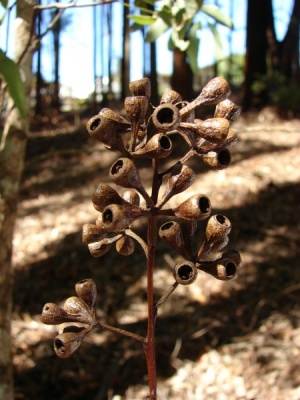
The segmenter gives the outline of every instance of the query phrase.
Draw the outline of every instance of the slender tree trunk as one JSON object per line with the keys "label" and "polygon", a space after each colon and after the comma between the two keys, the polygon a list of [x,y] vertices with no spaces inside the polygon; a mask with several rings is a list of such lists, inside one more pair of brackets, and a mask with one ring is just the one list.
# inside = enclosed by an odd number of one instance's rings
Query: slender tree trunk
{"label": "slender tree trunk", "polygon": [[[59,70],[60,64],[60,54],[59,50],[60,46],[61,21],[62,20],[59,20],[56,24],[53,29],[53,33],[54,53],[54,85],[53,100],[52,104],[54,108],[59,112],[60,106],[59,88],[60,84]],[[59,9],[55,10],[55,15],[59,14]]]}
{"label": "slender tree trunk", "polygon": [[188,101],[192,100],[193,96],[193,74],[189,64],[187,61],[187,56],[186,52],[181,51],[175,47],[173,54],[173,73],[171,79],[171,85],[172,89],[180,93],[183,99]]}
{"label": "slender tree trunk", "polygon": [[280,72],[286,77],[287,81],[291,83],[294,82],[300,84],[299,61],[299,45],[300,11],[300,0],[294,0],[294,5],[290,20],[286,34],[283,40],[279,45],[279,55],[278,59]]}
{"label": "slender tree trunk", "polygon": [[[37,52],[37,60],[36,81],[36,95],[35,114],[37,115],[41,115],[42,113],[42,97],[41,93],[42,85],[43,80],[42,79],[41,65],[42,53],[42,46],[40,42],[39,45]],[[42,14],[42,12],[40,12],[37,17],[37,31],[36,33],[38,38],[41,34]],[[41,0],[37,0],[37,4],[39,5],[42,3]]]}
{"label": "slender tree trunk", "polygon": [[[11,261],[13,232],[16,215],[20,178],[23,170],[24,156],[28,126],[28,116],[22,118],[16,108],[11,108],[7,117],[2,138],[0,150],[0,265],[0,396],[1,400],[13,400],[13,384],[11,342],[11,337],[10,333],[11,325],[12,295],[13,283],[13,271]],[[17,61],[26,47],[30,36],[31,27],[33,15],[34,0],[17,0],[17,16],[18,22],[16,26],[15,45],[16,50],[15,54]],[[27,104],[29,104],[30,95],[32,53],[28,52],[20,64],[26,87]]]}
{"label": "slender tree trunk", "polygon": [[129,88],[130,78],[130,28],[128,16],[129,14],[129,7],[124,5],[123,8],[123,53],[121,65],[121,96],[123,100],[124,98],[130,94]]}
{"label": "slender tree trunk", "polygon": [[[255,80],[267,74],[267,56],[269,53],[271,60],[276,52],[276,48],[273,49],[272,46],[276,46],[276,41],[275,37],[273,11],[272,6],[272,0],[248,0],[247,21],[246,57],[245,73],[244,94],[243,105],[245,110],[249,109],[253,104],[253,93],[252,86]],[[262,91],[258,97],[258,102],[262,105],[267,102],[267,91]]]}

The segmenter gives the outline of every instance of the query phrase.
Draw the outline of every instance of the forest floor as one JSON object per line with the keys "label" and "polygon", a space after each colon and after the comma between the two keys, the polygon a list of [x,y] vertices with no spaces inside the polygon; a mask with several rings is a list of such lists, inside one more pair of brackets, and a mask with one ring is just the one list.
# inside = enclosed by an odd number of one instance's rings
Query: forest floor
{"label": "forest floor", "polygon": [[[269,109],[260,113],[241,117],[233,127],[240,139],[232,154],[232,164],[223,171],[210,171],[197,159],[192,159],[190,165],[198,174],[196,183],[181,196],[186,199],[191,193],[203,193],[209,196],[215,213],[225,214],[232,222],[229,247],[241,251],[243,265],[235,279],[229,282],[221,282],[202,272],[193,285],[178,288],[160,310],[157,325],[158,394],[160,400],[251,400],[300,400],[300,134],[300,120],[281,120]],[[109,182],[107,172],[116,155],[108,152],[88,137],[85,126],[32,133],[29,139],[14,241],[15,290],[12,327],[14,348],[15,400],[138,400],[147,399],[148,394],[144,354],[140,344],[106,331],[97,331],[88,336],[79,349],[68,359],[58,359],[53,350],[53,340],[60,327],[44,326],[40,321],[40,314],[45,302],[55,302],[61,305],[67,297],[75,295],[74,284],[82,279],[92,277],[98,284],[97,312],[106,322],[143,335],[146,327],[145,265],[142,251],[138,247],[131,258],[119,256],[114,249],[99,259],[92,258],[81,239],[82,224],[94,222],[97,215],[90,201],[98,182]],[[159,242],[155,277],[156,297],[160,297],[173,281],[171,268],[176,255]],[[146,185],[150,185],[150,168],[144,162],[141,174]],[[143,225],[136,228],[142,232]]]}

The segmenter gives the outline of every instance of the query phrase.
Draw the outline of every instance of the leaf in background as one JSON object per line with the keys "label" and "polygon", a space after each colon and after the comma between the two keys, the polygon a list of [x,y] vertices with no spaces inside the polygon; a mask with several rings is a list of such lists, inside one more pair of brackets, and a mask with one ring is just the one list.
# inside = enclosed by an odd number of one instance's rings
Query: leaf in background
{"label": "leaf in background", "polygon": [[147,32],[145,40],[147,41],[145,42],[153,42],[160,36],[169,29],[170,26],[166,24],[166,23],[162,18],[158,17],[154,23],[150,26]]}
{"label": "leaf in background", "polygon": [[216,60],[218,61],[222,59],[223,58],[223,54],[222,43],[220,35],[214,24],[208,23],[209,26],[213,35],[215,44],[216,54]]}
{"label": "leaf in background", "polygon": [[5,54],[0,48],[0,75],[2,75],[7,84],[10,95],[13,100],[15,105],[19,110],[21,115],[24,116],[25,114],[25,103],[26,105],[25,97],[24,86],[21,78],[19,69],[16,63],[5,55]]}
{"label": "leaf in background", "polygon": [[192,19],[195,15],[202,7],[203,1],[192,0],[189,0],[185,1],[185,6],[186,14],[187,18]]}
{"label": "leaf in background", "polygon": [[0,0],[0,2],[4,8],[7,8],[8,2],[8,0]]}
{"label": "leaf in background", "polygon": [[199,47],[200,41],[197,35],[198,30],[202,29],[202,26],[200,22],[199,23],[195,23],[192,27],[189,34],[189,39],[190,43],[188,48],[187,49],[187,54],[189,61],[190,65],[194,75],[197,76],[199,71],[198,66],[198,57]]}
{"label": "leaf in background", "polygon": [[233,29],[233,24],[230,18],[223,13],[217,6],[213,5],[203,5],[201,9],[202,12],[211,17],[217,22],[223,25],[232,29]]}
{"label": "leaf in background", "polygon": [[128,18],[134,21],[136,24],[144,26],[145,25],[152,25],[156,20],[156,18],[151,16],[141,15],[129,15]]}
{"label": "leaf in background", "polygon": [[185,52],[190,44],[188,40],[183,40],[179,38],[178,33],[176,30],[177,29],[173,29],[171,34],[168,47],[169,47],[169,50],[174,50],[175,47],[181,51]]}

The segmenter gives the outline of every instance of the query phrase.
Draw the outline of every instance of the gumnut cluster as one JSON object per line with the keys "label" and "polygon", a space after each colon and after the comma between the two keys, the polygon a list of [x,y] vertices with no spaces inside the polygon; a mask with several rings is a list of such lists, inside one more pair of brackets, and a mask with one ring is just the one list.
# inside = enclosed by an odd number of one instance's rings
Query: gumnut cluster
{"label": "gumnut cluster", "polygon": [[[149,79],[145,78],[130,83],[131,96],[126,98],[124,103],[125,113],[122,115],[108,108],[104,108],[87,122],[87,130],[91,137],[102,143],[109,150],[119,152],[120,156],[112,165],[109,171],[109,176],[114,186],[104,183],[100,184],[93,195],[92,202],[99,215],[94,224],[84,224],[83,229],[83,242],[87,244],[92,257],[101,257],[113,247],[122,255],[128,256],[134,252],[136,243],[140,245],[148,258],[148,250],[146,241],[134,232],[134,222],[142,218],[150,218],[165,219],[155,233],[169,246],[181,256],[182,261],[174,263],[174,282],[169,292],[156,303],[156,308],[162,304],[179,284],[186,285],[195,282],[199,272],[203,271],[221,280],[231,280],[241,265],[241,255],[235,250],[224,250],[228,243],[228,236],[231,230],[231,224],[228,218],[220,214],[212,215],[211,200],[204,194],[193,194],[176,207],[168,207],[169,200],[174,196],[187,190],[195,180],[196,176],[192,168],[187,165],[189,159],[197,157],[213,169],[225,169],[231,162],[230,148],[237,143],[237,137],[229,124],[239,116],[240,108],[229,99],[230,87],[225,79],[218,77],[209,81],[196,99],[190,102],[184,101],[179,94],[173,90],[167,90],[161,98],[159,106],[155,107],[150,104],[151,87]],[[87,327],[68,326],[54,341],[54,347],[57,354],[62,357],[67,357],[78,347],[86,334],[99,325],[96,321],[94,308],[96,291],[95,284],[91,279],[77,283],[75,290],[79,296],[68,299],[62,308],[50,303],[45,305],[42,316],[43,323],[58,324],[65,322],[79,322]],[[149,159],[152,169],[150,189],[144,184],[139,171],[139,158]],[[172,152],[175,135],[180,135],[187,149],[185,155],[179,160],[173,160]],[[203,120],[196,117],[197,106],[215,105],[214,117]],[[197,233],[198,221],[207,220],[202,242],[197,243]],[[170,156],[169,167],[165,167],[161,160]]]}

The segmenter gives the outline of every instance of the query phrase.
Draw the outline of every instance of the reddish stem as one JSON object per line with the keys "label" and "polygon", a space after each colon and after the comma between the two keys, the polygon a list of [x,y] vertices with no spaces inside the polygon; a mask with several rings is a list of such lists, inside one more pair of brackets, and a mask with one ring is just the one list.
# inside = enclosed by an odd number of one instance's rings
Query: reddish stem
{"label": "reddish stem", "polygon": [[157,387],[156,368],[155,345],[155,331],[156,311],[154,303],[154,289],[153,278],[155,258],[155,253],[157,233],[157,216],[150,216],[148,219],[148,226],[147,237],[148,249],[147,272],[147,287],[148,309],[148,323],[146,340],[144,347],[146,357],[148,376],[148,382],[150,393],[150,400],[157,400]]}

